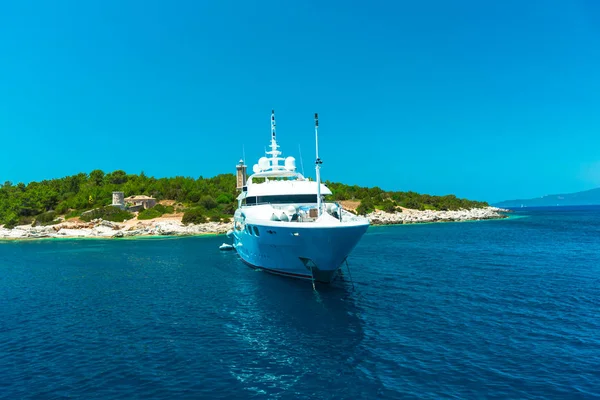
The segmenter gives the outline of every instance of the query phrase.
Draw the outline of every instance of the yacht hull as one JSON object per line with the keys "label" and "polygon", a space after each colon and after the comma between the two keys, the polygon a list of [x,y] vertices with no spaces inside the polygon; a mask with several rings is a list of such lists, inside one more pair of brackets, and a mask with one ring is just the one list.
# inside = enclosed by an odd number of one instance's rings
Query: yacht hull
{"label": "yacht hull", "polygon": [[361,224],[330,226],[309,226],[313,224],[293,223],[280,225],[253,223],[250,229],[238,230],[233,232],[234,240],[234,246],[241,259],[252,268],[258,268],[271,273],[302,279],[314,279],[319,282],[330,283],[336,278],[339,270],[345,260],[367,230],[369,224]]}

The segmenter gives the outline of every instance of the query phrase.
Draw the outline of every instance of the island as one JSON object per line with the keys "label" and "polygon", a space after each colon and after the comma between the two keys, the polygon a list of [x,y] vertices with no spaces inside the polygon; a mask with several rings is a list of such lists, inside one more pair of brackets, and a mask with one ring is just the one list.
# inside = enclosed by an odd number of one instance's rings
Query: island
{"label": "island", "polygon": [[[168,178],[155,178],[142,174],[129,174],[121,170],[105,173],[99,169],[88,174],[82,173],[57,179],[15,184],[6,182],[0,186],[0,239],[57,238],[116,238],[144,236],[223,234],[231,228],[231,219],[236,208],[236,180],[234,174],[222,174],[209,178],[176,177]],[[333,194],[327,200],[339,202],[348,212],[367,216],[374,225],[461,221],[506,218],[506,210],[490,206],[485,202],[460,199],[453,195],[439,196],[398,191],[385,191],[377,187],[368,188],[326,181]]]}

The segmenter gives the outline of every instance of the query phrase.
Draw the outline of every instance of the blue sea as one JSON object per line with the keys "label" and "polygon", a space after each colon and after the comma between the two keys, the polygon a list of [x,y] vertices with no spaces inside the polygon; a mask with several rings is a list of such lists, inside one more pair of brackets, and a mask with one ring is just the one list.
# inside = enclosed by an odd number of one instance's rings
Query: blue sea
{"label": "blue sea", "polygon": [[519,209],[507,220],[380,227],[371,227],[349,259],[350,273],[332,285],[318,285],[315,293],[309,282],[275,276],[246,267],[234,253],[217,250],[225,236],[126,240],[48,240],[0,243],[0,397],[8,399],[102,399],[295,398],[300,399],[449,398],[530,399],[600,398],[600,207]]}

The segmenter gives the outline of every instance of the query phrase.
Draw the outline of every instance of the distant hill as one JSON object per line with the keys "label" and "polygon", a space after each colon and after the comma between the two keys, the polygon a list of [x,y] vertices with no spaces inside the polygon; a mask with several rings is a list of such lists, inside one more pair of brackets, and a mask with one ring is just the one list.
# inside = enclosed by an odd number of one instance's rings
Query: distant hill
{"label": "distant hill", "polygon": [[600,205],[600,188],[568,194],[562,194],[548,195],[537,198],[529,199],[523,199],[509,200],[494,204],[494,206],[503,207],[522,207],[557,206],[595,205]]}

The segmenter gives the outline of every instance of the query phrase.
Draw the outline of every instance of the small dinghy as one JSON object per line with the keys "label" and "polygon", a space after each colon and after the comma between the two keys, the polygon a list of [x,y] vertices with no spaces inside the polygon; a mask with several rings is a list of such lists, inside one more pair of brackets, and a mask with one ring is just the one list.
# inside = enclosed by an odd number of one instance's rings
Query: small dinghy
{"label": "small dinghy", "polygon": [[218,248],[222,251],[226,251],[235,249],[233,248],[235,247],[231,245],[226,243],[224,243]]}

